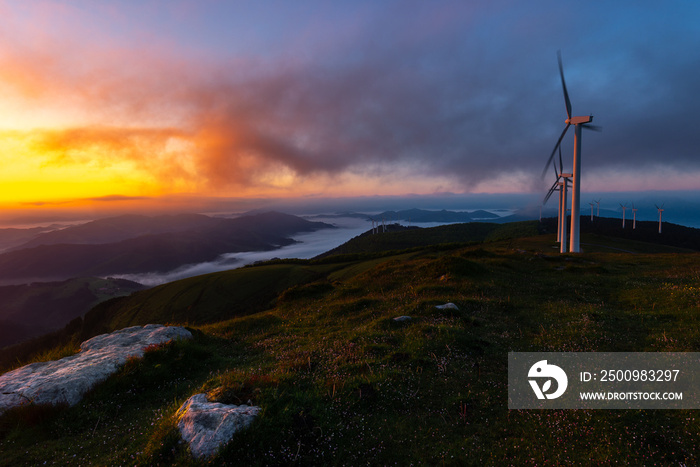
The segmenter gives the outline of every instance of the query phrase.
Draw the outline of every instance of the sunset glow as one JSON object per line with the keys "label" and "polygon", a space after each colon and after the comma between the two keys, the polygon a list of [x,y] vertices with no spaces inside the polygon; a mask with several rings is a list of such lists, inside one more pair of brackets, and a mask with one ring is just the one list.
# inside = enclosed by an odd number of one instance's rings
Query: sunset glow
{"label": "sunset glow", "polygon": [[[117,202],[147,200],[150,206],[180,197],[265,198],[365,196],[446,193],[517,193],[543,190],[539,174],[564,119],[554,51],[564,46],[557,31],[533,34],[532,23],[543,15],[553,20],[569,14],[567,7],[554,2],[536,12],[513,3],[508,14],[488,8],[449,2],[376,5],[339,4],[335,7],[295,9],[283,2],[268,10],[240,3],[151,2],[147,5],[115,2],[0,2],[4,28],[0,36],[0,205],[4,209],[89,204],[95,199]],[[602,13],[597,6],[579,18],[581,24],[616,43],[616,49],[593,53],[580,42],[565,44],[571,97],[578,114],[593,113],[605,132],[587,137],[583,181],[584,190],[700,190],[696,131],[689,118],[697,93],[691,92],[699,72],[693,53],[700,39],[686,12],[669,10],[662,19],[643,6],[632,16],[622,6]],[[639,46],[647,52],[643,60],[631,52]],[[567,139],[563,144],[569,160],[572,144]],[[669,43],[650,38],[665,33]],[[484,28],[492,31],[490,41],[482,37]],[[665,53],[672,42],[675,54]]]}

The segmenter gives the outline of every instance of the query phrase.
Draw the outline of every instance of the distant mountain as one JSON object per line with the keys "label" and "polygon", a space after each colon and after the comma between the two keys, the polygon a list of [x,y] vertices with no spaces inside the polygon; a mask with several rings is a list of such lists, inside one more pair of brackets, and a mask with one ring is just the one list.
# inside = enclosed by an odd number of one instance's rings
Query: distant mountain
{"label": "distant mountain", "polygon": [[82,276],[102,276],[151,272],[167,272],[187,264],[211,261],[224,253],[271,250],[295,242],[290,237],[294,234],[335,227],[321,222],[311,222],[295,216],[272,212],[231,219],[214,218],[201,215],[161,216],[157,217],[137,216],[124,216],[100,220],[42,235],[22,247],[0,255],[0,281],[17,284],[34,281],[60,280]]}
{"label": "distant mountain", "polygon": [[37,227],[33,228],[24,229],[18,228],[6,228],[0,229],[0,252],[21,245],[30,241],[40,235],[48,231],[54,230],[57,227]]}
{"label": "distant mountain", "polygon": [[146,288],[140,284],[122,279],[77,278],[59,282],[35,283],[30,284],[0,287],[0,348],[62,328],[72,320],[84,314],[99,303],[110,298],[127,295]]}
{"label": "distant mountain", "polygon": [[389,223],[397,220],[414,223],[454,223],[471,222],[477,220],[498,220],[499,216],[488,211],[482,210],[478,210],[470,212],[462,211],[434,210],[415,209],[395,211],[391,210],[376,214],[369,214],[353,212],[339,213],[331,215],[324,215],[321,217],[349,217],[378,220],[379,221],[384,220]]}
{"label": "distant mountain", "polygon": [[125,215],[97,220],[83,224],[59,230],[55,230],[40,234],[14,249],[23,249],[42,245],[65,244],[98,244],[113,243],[141,236],[175,232],[181,232],[195,229],[212,227],[221,220],[203,215],[195,214],[181,214],[179,215],[167,215],[151,217],[142,215]]}
{"label": "distant mountain", "polygon": [[498,218],[498,216],[483,210],[472,212],[449,211],[445,210],[436,211],[417,209],[410,209],[399,211],[386,211],[371,217],[378,219],[384,219],[393,221],[397,219],[411,222],[422,223],[434,222],[447,223],[455,223],[470,222],[476,219],[489,219]]}

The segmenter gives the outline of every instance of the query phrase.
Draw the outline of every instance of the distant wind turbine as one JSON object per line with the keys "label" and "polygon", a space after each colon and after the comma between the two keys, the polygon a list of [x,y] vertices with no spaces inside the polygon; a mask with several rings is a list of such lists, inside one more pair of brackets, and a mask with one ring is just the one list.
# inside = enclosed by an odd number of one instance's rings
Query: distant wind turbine
{"label": "distant wind turbine", "polygon": [[600,131],[599,127],[591,125],[586,125],[592,122],[593,116],[572,116],[572,108],[565,81],[561,55],[561,51],[558,51],[558,61],[567,114],[566,125],[554,148],[546,164],[542,177],[547,169],[571,124],[575,126],[574,150],[573,165],[573,181],[571,217],[570,252],[576,253],[580,252],[580,185],[581,157],[581,128],[586,128]]}
{"label": "distant wind turbine", "polygon": [[633,218],[633,230],[636,229],[636,216],[637,208],[634,207],[634,204],[632,204]]}
{"label": "distant wind turbine", "polygon": [[601,201],[600,199],[594,202],[597,204],[597,210],[596,217],[600,217],[600,212],[599,214],[600,206],[600,201]]}
{"label": "distant wind turbine", "polygon": [[663,208],[664,204],[662,204],[660,208],[658,205],[655,205],[658,211],[659,215],[659,224],[658,233],[661,234],[662,232],[662,213],[664,210]]}
{"label": "distant wind turbine", "polygon": [[627,206],[620,203],[620,205],[622,209],[622,227],[624,230],[625,226],[625,214],[627,207]]}
{"label": "distant wind turbine", "polygon": [[375,226],[376,221],[373,218],[369,217],[368,218],[372,223],[372,234],[374,234],[376,233]]}
{"label": "distant wind turbine", "polygon": [[593,212],[593,207],[595,203],[594,202],[590,202],[589,204],[591,208],[591,222],[593,222],[594,215]]}

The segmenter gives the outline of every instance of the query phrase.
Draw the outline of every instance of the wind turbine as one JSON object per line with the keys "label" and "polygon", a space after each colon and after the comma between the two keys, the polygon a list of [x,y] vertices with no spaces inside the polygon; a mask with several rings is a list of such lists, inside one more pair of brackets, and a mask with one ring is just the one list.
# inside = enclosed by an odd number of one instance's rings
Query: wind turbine
{"label": "wind turbine", "polygon": [[633,218],[633,230],[636,229],[636,216],[637,208],[634,207],[634,204],[632,204]]}
{"label": "wind turbine", "polygon": [[599,212],[600,206],[600,202],[601,200],[600,199],[594,202],[597,204],[597,210],[596,217],[600,217]]}
{"label": "wind turbine", "polygon": [[557,178],[545,197],[542,204],[545,205],[548,200],[555,191],[559,191],[559,204],[558,215],[557,240],[560,244],[560,253],[565,253],[567,250],[567,243],[566,238],[567,234],[566,227],[566,218],[567,192],[571,175],[568,173],[563,173],[563,163],[561,155],[561,148],[559,148],[559,156],[560,170],[557,172],[556,164],[552,160],[552,164]]}
{"label": "wind turbine", "polygon": [[368,216],[368,218],[372,223],[372,234],[375,234],[375,220],[371,217]]}
{"label": "wind turbine", "polygon": [[660,235],[662,231],[662,212],[664,211],[663,207],[664,205],[663,203],[661,207],[660,207],[657,205],[655,205],[659,213],[659,227],[658,231]]}
{"label": "wind turbine", "polygon": [[622,227],[624,230],[625,224],[625,214],[627,207],[627,206],[620,203],[620,205],[622,209]]}
{"label": "wind turbine", "polygon": [[573,185],[572,196],[571,219],[570,252],[576,253],[580,252],[580,244],[579,240],[580,234],[580,183],[581,161],[581,129],[585,127],[591,129],[600,131],[600,128],[592,125],[585,126],[593,121],[593,116],[572,116],[572,108],[565,81],[561,55],[561,51],[558,51],[558,62],[567,113],[566,125],[553,150],[543,172],[543,175],[552,160],[566,133],[571,125],[575,126],[573,169]]}
{"label": "wind turbine", "polygon": [[594,215],[593,212],[593,207],[595,203],[594,202],[590,202],[589,204],[591,208],[591,222],[593,222]]}

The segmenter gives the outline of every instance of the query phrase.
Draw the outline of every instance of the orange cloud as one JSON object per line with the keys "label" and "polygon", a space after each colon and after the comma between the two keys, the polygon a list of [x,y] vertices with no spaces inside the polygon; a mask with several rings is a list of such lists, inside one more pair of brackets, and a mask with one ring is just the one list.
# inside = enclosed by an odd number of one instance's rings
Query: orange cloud
{"label": "orange cloud", "polygon": [[[112,171],[119,177],[128,177],[128,166],[137,181],[150,177],[164,194],[179,190],[236,195],[287,195],[357,190],[357,185],[339,185],[339,180],[374,180],[381,191],[389,166],[404,159],[407,167],[435,138],[419,128],[421,121],[402,113],[386,113],[394,100],[431,106],[430,101],[399,75],[387,80],[381,68],[361,67],[341,75],[327,77],[290,60],[272,65],[246,60],[214,65],[204,60],[180,59],[164,47],[135,48],[101,43],[90,44],[65,37],[58,40],[39,34],[35,41],[25,46],[12,41],[0,46],[0,85],[15,90],[26,105],[48,115],[37,127],[28,114],[23,137],[27,147],[44,171],[65,168]],[[388,122],[407,128],[398,131]],[[53,117],[54,127],[46,127]],[[417,180],[427,175],[419,171]],[[343,177],[346,172],[356,176]]]}

